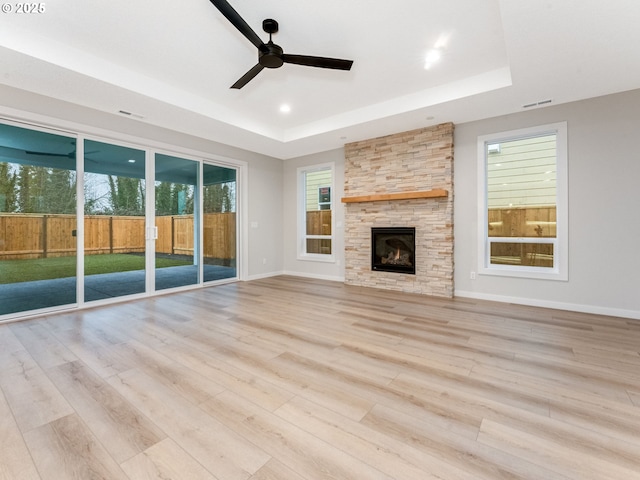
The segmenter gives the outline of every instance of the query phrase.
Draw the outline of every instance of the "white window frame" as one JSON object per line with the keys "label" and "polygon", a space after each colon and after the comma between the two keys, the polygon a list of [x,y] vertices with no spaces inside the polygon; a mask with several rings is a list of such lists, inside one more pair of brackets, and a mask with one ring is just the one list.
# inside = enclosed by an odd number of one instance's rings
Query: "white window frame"
{"label": "white window frame", "polygon": [[[306,235],[306,174],[317,171],[330,169],[331,175],[331,183],[328,185],[331,189],[332,195],[335,190],[335,162],[330,162],[311,166],[300,167],[297,169],[298,187],[298,196],[297,200],[298,208],[298,237],[297,241],[298,249],[297,256],[298,260],[335,263],[335,211],[332,210],[331,221],[331,235]],[[331,254],[327,254],[307,253],[306,249],[307,243],[307,239],[326,239],[331,240]],[[334,206],[332,197],[332,208]]]}
{"label": "white window frame", "polygon": [[[562,122],[480,136],[477,143],[478,155],[478,190],[479,194],[478,209],[478,274],[564,281],[568,281],[568,168],[567,145],[567,122]],[[504,142],[546,135],[556,134],[556,238],[508,237],[488,237],[488,217],[487,146]],[[554,263],[552,268],[516,265],[491,265],[490,260],[491,243],[552,243],[554,247]]]}

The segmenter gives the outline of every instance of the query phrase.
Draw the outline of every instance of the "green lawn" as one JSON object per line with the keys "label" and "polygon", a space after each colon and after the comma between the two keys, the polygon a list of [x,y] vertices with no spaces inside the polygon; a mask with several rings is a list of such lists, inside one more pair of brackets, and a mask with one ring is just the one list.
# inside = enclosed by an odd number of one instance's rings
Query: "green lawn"
{"label": "green lawn", "polygon": [[[76,276],[76,256],[70,257],[18,260],[6,260],[0,261],[0,284],[16,283],[37,280],[43,280]],[[136,270],[143,270],[145,266],[145,256],[126,254],[107,254],[85,256],[85,275],[89,275]],[[181,259],[156,258],[156,268],[186,265],[192,264]]]}

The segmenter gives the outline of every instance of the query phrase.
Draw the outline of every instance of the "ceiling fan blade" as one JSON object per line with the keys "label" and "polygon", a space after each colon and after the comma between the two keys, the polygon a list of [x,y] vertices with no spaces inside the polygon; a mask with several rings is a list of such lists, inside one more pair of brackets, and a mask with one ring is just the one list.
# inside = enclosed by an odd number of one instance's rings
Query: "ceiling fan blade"
{"label": "ceiling fan blade", "polygon": [[75,151],[68,154],[62,154],[46,152],[34,151],[29,151],[25,150],[25,153],[29,155],[52,156],[50,157],[64,157],[73,158],[71,157],[75,155]]}
{"label": "ceiling fan blade", "polygon": [[313,56],[299,55],[283,54],[282,58],[285,63],[297,64],[306,66],[345,70],[350,70],[353,63],[353,60],[348,60]]}
{"label": "ceiling fan blade", "polygon": [[264,50],[264,43],[260,38],[246,22],[226,0],[210,0],[213,5],[251,42],[260,50]]}
{"label": "ceiling fan blade", "polygon": [[[66,154],[62,154],[46,152],[36,151],[26,151],[25,149],[25,153],[29,155],[51,156],[54,157],[64,157],[73,159],[76,155],[76,151],[75,150]],[[85,152],[85,155],[87,155],[100,152],[98,150],[94,150],[94,151]]]}
{"label": "ceiling fan blade", "polygon": [[260,64],[257,64],[251,69],[229,88],[240,89],[243,87],[263,70],[264,66]]}

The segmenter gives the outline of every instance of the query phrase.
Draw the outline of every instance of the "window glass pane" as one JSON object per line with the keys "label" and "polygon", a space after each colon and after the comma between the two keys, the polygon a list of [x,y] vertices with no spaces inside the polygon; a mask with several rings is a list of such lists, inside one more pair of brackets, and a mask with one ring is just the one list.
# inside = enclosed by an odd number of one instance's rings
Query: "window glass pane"
{"label": "window glass pane", "polygon": [[205,282],[236,277],[236,170],[204,163],[203,168],[203,189],[204,233],[203,245],[204,261],[203,269]]}
{"label": "window glass pane", "polygon": [[172,288],[198,283],[199,244],[198,223],[198,173],[199,167],[197,161],[161,154],[155,154],[156,181],[155,186],[155,207],[156,215],[155,222],[158,233],[155,262],[156,290]]}
{"label": "window glass pane", "polygon": [[331,254],[331,240],[323,239],[307,239],[306,244],[307,253],[314,254]]}
{"label": "window glass pane", "polygon": [[551,134],[496,143],[487,144],[487,177],[488,233],[490,237],[556,237],[556,134]]}
{"label": "window glass pane", "polygon": [[84,140],[85,194],[84,237],[85,301],[88,302],[145,292],[146,285],[145,280],[145,154],[143,150],[90,140]]}
{"label": "window glass pane", "polygon": [[490,263],[493,265],[514,265],[544,267],[553,267],[554,244],[522,243],[502,243],[492,242],[490,250]]}
{"label": "window glass pane", "polygon": [[0,128],[0,316],[20,312],[76,303],[77,238],[76,233],[76,142],[74,138],[2,124]]}
{"label": "window glass pane", "polygon": [[329,237],[332,235],[332,194],[331,190],[332,178],[332,170],[329,168],[322,169],[306,172],[305,176],[304,197],[306,215],[305,216],[305,232],[307,236],[312,236],[315,238],[307,238],[306,243],[306,253],[313,254],[325,254],[330,255],[332,251],[330,238],[323,239],[318,237],[324,236]]}

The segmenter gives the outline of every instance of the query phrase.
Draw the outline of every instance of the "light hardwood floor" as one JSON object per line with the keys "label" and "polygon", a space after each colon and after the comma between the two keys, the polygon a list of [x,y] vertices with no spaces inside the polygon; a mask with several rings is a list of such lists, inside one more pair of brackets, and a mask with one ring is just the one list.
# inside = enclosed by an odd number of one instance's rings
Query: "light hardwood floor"
{"label": "light hardwood floor", "polygon": [[151,479],[218,480],[503,479],[640,479],[640,321],[462,299],[449,300],[348,286],[338,283],[282,276],[258,281],[232,284],[8,324],[0,325],[0,479]]}

